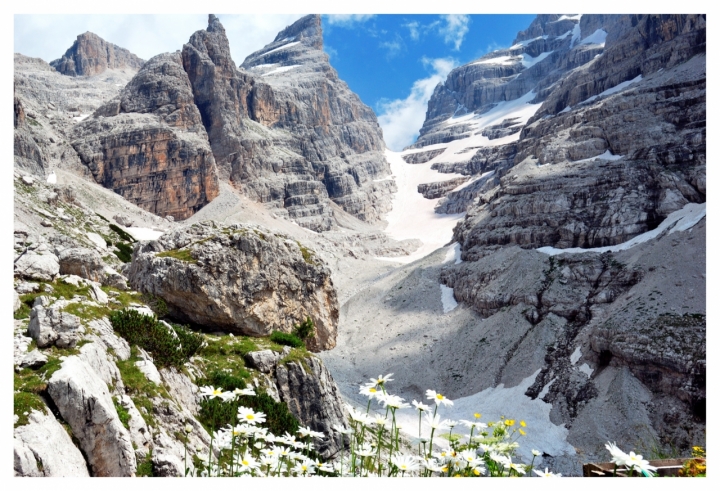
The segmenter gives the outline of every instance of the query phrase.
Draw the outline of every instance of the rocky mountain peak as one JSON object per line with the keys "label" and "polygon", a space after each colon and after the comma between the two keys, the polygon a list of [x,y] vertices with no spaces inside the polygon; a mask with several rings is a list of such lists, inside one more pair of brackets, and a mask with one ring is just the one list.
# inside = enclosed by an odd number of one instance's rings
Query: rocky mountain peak
{"label": "rocky mountain peak", "polygon": [[219,19],[213,14],[209,14],[208,19],[208,25],[207,32],[220,32],[224,34],[225,32],[224,28],[221,23]]}
{"label": "rocky mountain peak", "polygon": [[130,69],[136,71],[142,67],[145,61],[132,53],[128,50],[106,41],[99,36],[89,31],[79,35],[73,44],[60,59],[53,61],[49,64],[62,74],[70,76],[88,76],[97,75],[109,69]]}
{"label": "rocky mountain peak", "polygon": [[572,14],[539,14],[533,21],[528,28],[518,33],[512,45],[544,36],[558,36],[562,35],[566,32],[573,29],[575,25],[579,23],[581,16]]}
{"label": "rocky mountain peak", "polygon": [[323,48],[322,28],[320,15],[312,14],[303,17],[280,32],[275,39],[274,43],[292,38],[296,41],[301,41],[303,45],[311,46],[319,50]]}

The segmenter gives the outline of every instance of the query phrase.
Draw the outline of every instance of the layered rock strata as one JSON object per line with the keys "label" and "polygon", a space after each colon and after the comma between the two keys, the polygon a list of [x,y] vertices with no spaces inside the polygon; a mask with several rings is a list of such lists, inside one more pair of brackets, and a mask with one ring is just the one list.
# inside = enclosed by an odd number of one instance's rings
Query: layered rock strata
{"label": "layered rock strata", "polygon": [[141,244],[136,247],[128,274],[130,282],[134,289],[161,297],[165,301],[172,316],[184,322],[216,327],[226,331],[255,336],[266,336],[275,331],[291,332],[294,326],[310,316],[315,326],[315,335],[307,340],[308,349],[323,350],[334,347],[339,314],[336,294],[328,268],[320,258],[300,243],[262,228],[234,225],[221,228],[206,221],[162,236],[159,240]]}
{"label": "layered rock strata", "polygon": [[120,95],[97,110],[93,117],[81,123],[74,129],[72,145],[97,182],[113,190],[140,207],[158,215],[183,219],[188,217],[214,198],[219,193],[215,162],[199,112],[195,105],[192,90],[179,55],[175,53],[159,55],[151,59],[123,90]]}
{"label": "layered rock strata", "polygon": [[100,74],[109,69],[128,69],[136,71],[142,67],[144,61],[126,49],[110,43],[93,33],[87,32],[78,36],[73,44],[60,59],[52,61],[50,65],[63,75],[74,76],[92,76]]}

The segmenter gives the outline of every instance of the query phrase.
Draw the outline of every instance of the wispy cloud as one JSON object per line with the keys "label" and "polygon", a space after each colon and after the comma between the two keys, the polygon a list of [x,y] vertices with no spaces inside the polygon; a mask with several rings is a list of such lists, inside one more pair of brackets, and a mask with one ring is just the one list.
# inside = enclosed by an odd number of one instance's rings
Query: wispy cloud
{"label": "wispy cloud", "polygon": [[450,44],[454,44],[454,49],[458,51],[469,28],[470,19],[469,15],[459,14],[442,15],[441,17],[444,22],[439,28],[439,32],[444,38],[445,43]]}
{"label": "wispy cloud", "polygon": [[400,54],[405,47],[405,43],[400,35],[396,34],[394,40],[390,41],[386,41],[379,43],[379,47],[383,48],[386,52],[386,58],[388,61]]}
{"label": "wispy cloud", "polygon": [[337,50],[326,44],[324,44],[323,49],[324,52],[332,59],[337,59],[338,54]]}
{"label": "wispy cloud", "polygon": [[420,25],[417,21],[413,21],[406,24],[401,25],[409,30],[410,38],[413,40],[419,40],[420,36]]}
{"label": "wispy cloud", "polygon": [[445,80],[449,72],[458,64],[456,60],[449,58],[441,58],[433,59],[423,58],[422,62],[431,72],[429,77],[417,80],[413,84],[410,95],[404,99],[398,99],[390,101],[379,101],[378,106],[378,122],[382,128],[385,142],[391,150],[398,151],[414,142],[424,121],[428,101],[437,85]]}
{"label": "wispy cloud", "polygon": [[376,16],[373,14],[334,14],[327,16],[328,23],[331,25],[335,25],[345,27],[352,27],[356,24],[360,24],[365,22]]}

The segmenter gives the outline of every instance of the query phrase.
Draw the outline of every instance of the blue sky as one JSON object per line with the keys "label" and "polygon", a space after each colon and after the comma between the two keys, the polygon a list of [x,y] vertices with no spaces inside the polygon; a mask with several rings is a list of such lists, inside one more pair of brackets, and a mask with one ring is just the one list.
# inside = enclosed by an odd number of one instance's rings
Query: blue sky
{"label": "blue sky", "polygon": [[[466,63],[492,50],[510,46],[517,32],[530,24],[535,15],[429,15],[407,14],[359,15],[323,15],[324,43],[332,65],[353,91],[377,113],[389,149],[399,150],[413,142],[424,119],[427,101],[438,82],[442,82],[453,67]],[[79,34],[89,30],[147,60],[158,53],[180,50],[193,32],[207,26],[207,14],[130,15],[126,14],[66,15],[31,14],[14,16],[14,51],[51,61],[61,56]],[[234,61],[239,65],[247,55],[271,42],[279,31],[299,18],[302,14],[265,14],[231,15],[218,14],[226,29]]]}

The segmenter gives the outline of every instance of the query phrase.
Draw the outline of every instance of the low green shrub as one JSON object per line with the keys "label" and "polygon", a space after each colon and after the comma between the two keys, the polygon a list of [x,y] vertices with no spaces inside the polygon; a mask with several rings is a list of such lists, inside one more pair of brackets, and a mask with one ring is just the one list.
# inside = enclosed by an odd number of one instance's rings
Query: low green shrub
{"label": "low green shrub", "polygon": [[300,338],[293,334],[280,332],[281,331],[273,331],[270,336],[270,340],[278,344],[299,348],[304,346],[304,342]]}
{"label": "low green shrub", "polygon": [[126,243],[118,241],[115,245],[119,251],[113,251],[114,253],[122,262],[127,263],[131,262],[132,253],[133,251],[133,247]]}
{"label": "low green shrub", "polygon": [[132,345],[136,345],[151,353],[157,368],[171,366],[181,367],[199,350],[203,343],[202,335],[194,333],[187,328],[182,326],[174,327],[175,334],[166,326],[158,321],[156,317],[143,314],[133,309],[123,309],[112,312],[109,317],[115,331],[128,341]]}
{"label": "low green shrub", "polygon": [[[277,435],[281,435],[286,431],[290,434],[295,434],[299,427],[299,421],[289,411],[285,402],[277,403],[261,389],[256,389],[256,396],[238,396],[237,400],[231,404],[224,403],[220,398],[201,400],[198,420],[209,430],[217,430],[226,425],[236,423],[236,417],[237,407],[244,406],[266,414],[266,422],[264,426]],[[196,381],[198,386],[210,385],[214,387],[222,387],[229,391],[246,388],[247,382],[245,377],[236,375],[221,371],[214,371],[204,378]],[[247,378],[251,377],[248,372]]]}
{"label": "low green shrub", "polygon": [[294,326],[293,334],[299,338],[304,340],[310,337],[314,336],[315,329],[313,322],[310,317],[306,317],[306,320],[300,324]]}

